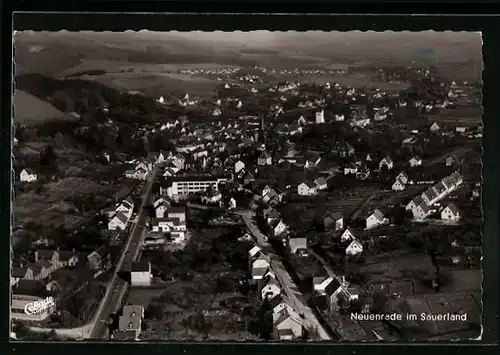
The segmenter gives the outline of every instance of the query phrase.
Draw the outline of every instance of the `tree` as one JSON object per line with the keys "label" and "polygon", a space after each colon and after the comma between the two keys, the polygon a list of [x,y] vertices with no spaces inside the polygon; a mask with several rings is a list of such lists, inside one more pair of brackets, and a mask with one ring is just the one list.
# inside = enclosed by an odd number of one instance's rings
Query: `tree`
{"label": "tree", "polygon": [[147,306],[147,307],[145,311],[145,318],[148,319],[162,320],[164,315],[163,308],[158,304],[152,303]]}
{"label": "tree", "polygon": [[49,144],[44,148],[40,154],[40,164],[46,166],[52,166],[57,158],[57,157],[51,144]]}

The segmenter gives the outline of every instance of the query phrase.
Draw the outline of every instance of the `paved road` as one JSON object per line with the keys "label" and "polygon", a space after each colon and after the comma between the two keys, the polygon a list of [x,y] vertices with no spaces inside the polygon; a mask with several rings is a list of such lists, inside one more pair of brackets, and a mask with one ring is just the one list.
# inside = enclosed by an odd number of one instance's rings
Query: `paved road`
{"label": "paved road", "polygon": [[[322,326],[314,313],[303,299],[304,297],[296,285],[278,257],[275,255],[271,255],[271,267],[279,282],[290,299],[293,304],[291,305],[297,313],[304,315],[305,325],[309,328],[316,329],[321,339],[322,340],[331,340],[330,336]],[[267,241],[267,237],[263,235],[253,221],[254,214],[249,211],[244,212],[238,212],[242,217],[248,229],[257,241],[262,250],[271,248],[271,245]]]}
{"label": "paved road", "polygon": [[[115,312],[120,308],[121,302],[128,289],[128,283],[122,279],[115,273],[109,283],[105,294],[94,316],[90,322],[84,326],[73,328],[63,328],[55,329],[56,334],[60,337],[67,338],[65,337],[80,339],[99,339],[104,337],[107,333],[107,323],[111,314]],[[150,175],[146,184],[137,216],[137,221],[132,228],[124,249],[116,267],[117,271],[127,270],[130,266],[132,262],[136,260],[139,254],[142,236],[145,230],[144,226],[147,218],[147,211],[143,208],[152,201],[152,189],[157,172],[156,167]],[[53,329],[34,327],[29,327],[31,331],[40,332],[49,332]]]}
{"label": "paved road", "polygon": [[[151,202],[153,185],[158,169],[154,168],[147,181],[143,194],[141,203],[137,215],[137,223],[133,226],[130,234],[125,246],[124,251],[117,264],[116,268],[117,272],[130,270],[131,263],[136,260],[139,254],[142,237],[145,231],[145,225],[148,214],[144,207]],[[112,278],[107,288],[106,293],[96,313],[90,333],[88,337],[92,339],[102,339],[107,333],[107,323],[111,314],[116,312],[119,308],[124,295],[126,294],[129,284],[115,273]]]}

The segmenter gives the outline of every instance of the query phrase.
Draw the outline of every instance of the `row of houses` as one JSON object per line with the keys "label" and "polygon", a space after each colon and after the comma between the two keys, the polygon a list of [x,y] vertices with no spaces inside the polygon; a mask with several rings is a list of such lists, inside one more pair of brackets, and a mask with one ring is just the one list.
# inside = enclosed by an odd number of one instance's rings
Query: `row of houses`
{"label": "row of houses", "polygon": [[[407,204],[406,209],[407,210],[412,212],[414,219],[421,220],[427,218],[433,211],[432,206],[449,194],[462,184],[463,178],[461,174],[457,171],[456,171],[425,191],[421,195],[417,196]],[[446,212],[444,216],[448,215]]]}
{"label": "row of houses", "polygon": [[258,246],[254,246],[248,252],[250,268],[251,282],[257,285],[262,301],[266,300],[270,305],[273,321],[273,331],[275,339],[284,340],[295,340],[301,338],[305,332],[305,323],[304,318],[295,311],[291,301],[283,292],[281,286],[272,270],[269,256],[264,253]]}
{"label": "row of houses", "polygon": [[109,219],[108,226],[108,230],[125,230],[133,214],[134,209],[135,205],[132,199],[128,197],[115,205],[104,210],[101,212]]}

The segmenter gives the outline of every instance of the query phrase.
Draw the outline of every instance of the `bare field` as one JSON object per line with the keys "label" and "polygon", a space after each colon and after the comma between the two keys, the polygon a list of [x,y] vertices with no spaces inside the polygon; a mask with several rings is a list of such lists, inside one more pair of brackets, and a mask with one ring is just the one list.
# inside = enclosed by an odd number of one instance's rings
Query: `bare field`
{"label": "bare field", "polygon": [[452,124],[471,125],[476,125],[482,121],[482,112],[481,107],[459,106],[454,109],[448,109],[442,110],[437,114],[430,115],[428,118],[430,122],[433,121],[440,123]]}
{"label": "bare field", "polygon": [[191,94],[201,96],[212,95],[214,90],[224,82],[205,78],[181,74],[157,73],[113,73],[94,77],[91,79],[100,83],[120,90],[133,91],[139,91],[151,96],[159,96],[167,93],[182,94],[187,92]]}

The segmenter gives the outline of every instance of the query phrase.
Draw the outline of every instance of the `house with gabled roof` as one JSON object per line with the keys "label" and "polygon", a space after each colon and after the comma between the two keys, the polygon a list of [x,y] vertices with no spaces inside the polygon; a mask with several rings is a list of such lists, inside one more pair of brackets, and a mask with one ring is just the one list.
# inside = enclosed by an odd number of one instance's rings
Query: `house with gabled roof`
{"label": "house with gabled roof", "polygon": [[281,293],[281,287],[276,278],[268,276],[267,278],[264,282],[262,287],[260,291],[262,299],[272,299],[277,296]]}
{"label": "house with gabled roof", "polygon": [[440,130],[440,128],[438,124],[436,123],[438,122],[434,122],[429,128],[430,131],[432,132],[436,132]]}
{"label": "house with gabled roof", "polygon": [[239,160],[235,163],[234,168],[234,170],[236,174],[243,170],[244,168],[245,170],[245,165],[243,161]]}
{"label": "house with gabled roof", "polygon": [[361,242],[357,239],[356,238],[352,239],[348,246],[346,248],[345,252],[347,256],[354,256],[362,253],[363,251],[363,246]]}
{"label": "house with gabled roof", "polygon": [[413,216],[414,219],[419,220],[425,219],[431,212],[431,210],[429,206],[424,200],[421,196],[417,196],[406,206],[406,210],[408,210],[412,212]]}
{"label": "house with gabled roof", "polygon": [[342,214],[343,213],[331,211],[327,212],[323,218],[323,224],[324,230],[333,230],[337,231],[342,229],[343,228],[344,218]]}
{"label": "house with gabled roof", "polygon": [[406,185],[404,181],[400,177],[396,177],[395,181],[394,182],[391,187],[392,190],[395,191],[403,191],[406,187]]}
{"label": "house with gabled roof", "polygon": [[413,156],[409,161],[410,168],[411,167],[421,166],[422,164],[422,159],[418,156]]}
{"label": "house with gabled roof", "polygon": [[290,237],[287,242],[288,250],[293,254],[297,254],[303,256],[307,256],[308,247],[307,238],[301,237]]}
{"label": "house with gabled roof", "polygon": [[123,230],[126,228],[129,218],[129,217],[122,212],[117,212],[110,220],[108,223],[108,230]]}
{"label": "house with gabled roof", "polygon": [[161,201],[160,203],[156,204],[155,209],[155,214],[156,218],[164,218],[166,213],[170,207],[170,205],[169,203],[165,201]]}
{"label": "house with gabled roof", "polygon": [[272,310],[273,314],[273,321],[276,321],[279,316],[279,314],[282,310],[286,309],[292,311],[294,310],[292,306],[291,307],[292,302],[290,300],[285,294],[282,293],[278,295],[269,300],[270,309]]}
{"label": "house with gabled roof", "polygon": [[257,165],[261,166],[272,165],[272,158],[270,154],[266,151],[263,151],[258,158],[257,163]]}
{"label": "house with gabled roof", "polygon": [[378,209],[377,209],[371,213],[366,219],[366,229],[369,229],[377,227],[383,224],[387,223],[388,220],[384,217],[383,213]]}
{"label": "house with gabled roof", "polygon": [[312,196],[316,194],[317,192],[316,186],[313,182],[305,181],[307,182],[302,182],[302,183],[298,185],[298,194],[301,196]]}
{"label": "house with gabled roof", "polygon": [[268,260],[262,255],[252,262],[251,274],[253,280],[262,280],[268,271],[270,267],[270,264]]}
{"label": "house with gabled roof", "polygon": [[284,223],[282,219],[275,221],[271,226],[270,226],[274,236],[278,237],[284,234],[288,228],[288,226]]}
{"label": "house with gabled roof", "polygon": [[319,191],[325,190],[328,188],[327,181],[324,177],[320,177],[316,179],[315,178],[314,183],[316,187],[316,190]]}
{"label": "house with gabled roof", "polygon": [[392,169],[394,164],[392,160],[389,156],[385,156],[380,162],[379,165],[379,169],[381,169],[384,167],[385,167],[389,170],[391,170]]}
{"label": "house with gabled roof", "polygon": [[450,202],[441,212],[441,218],[442,220],[451,221],[456,221],[460,219],[460,213],[458,209],[455,204],[451,203]]}
{"label": "house with gabled roof", "polygon": [[354,239],[355,239],[355,234],[351,228],[350,227],[346,227],[346,228],[342,234],[340,239],[343,243],[351,241]]}
{"label": "house with gabled roof", "polygon": [[294,310],[284,309],[279,313],[279,315],[274,322],[274,335],[276,339],[283,340],[295,340],[303,336],[304,330],[304,319],[297,314]]}
{"label": "house with gabled roof", "polygon": [[23,182],[33,182],[37,181],[37,175],[33,170],[29,168],[26,168],[22,170],[20,174],[20,181]]}

